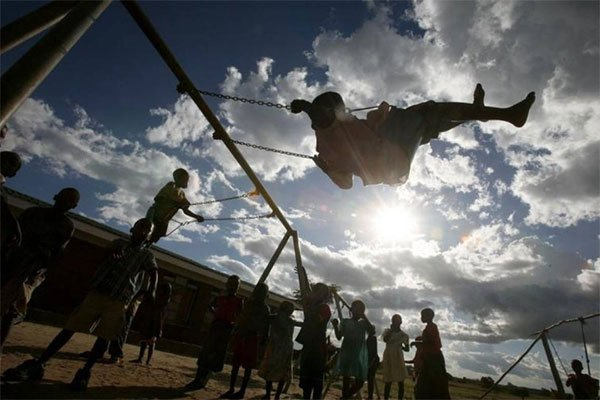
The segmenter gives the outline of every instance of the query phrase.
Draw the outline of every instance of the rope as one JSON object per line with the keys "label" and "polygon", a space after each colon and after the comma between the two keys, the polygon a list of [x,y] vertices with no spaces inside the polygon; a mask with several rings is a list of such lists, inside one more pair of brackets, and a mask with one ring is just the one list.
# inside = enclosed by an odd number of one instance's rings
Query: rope
{"label": "rope", "polygon": [[200,202],[192,203],[189,205],[203,205],[216,203],[221,202],[229,201],[231,200],[247,198],[248,197],[258,196],[261,194],[255,189],[251,191],[240,195],[234,196],[218,199],[209,200]]}
{"label": "rope", "polygon": [[587,345],[585,335],[584,327],[585,321],[583,317],[580,317],[579,319],[581,326],[581,330],[584,348],[587,366],[588,371],[588,375],[591,375],[590,366],[590,361],[587,349]]}
{"label": "rope", "polygon": [[555,347],[553,342],[549,336],[547,335],[546,335],[551,346],[555,354],[558,359],[561,366],[566,376],[568,377],[569,375]]}
{"label": "rope", "polygon": [[[259,219],[270,218],[274,217],[276,213],[272,212],[267,214],[250,216],[242,217],[231,217],[209,218],[205,218],[203,222],[210,221],[216,222],[217,221],[243,221]],[[192,220],[181,222],[174,220],[171,221],[178,223],[179,225],[173,229],[163,237],[169,236],[182,227],[194,223],[200,222],[196,220]]]}

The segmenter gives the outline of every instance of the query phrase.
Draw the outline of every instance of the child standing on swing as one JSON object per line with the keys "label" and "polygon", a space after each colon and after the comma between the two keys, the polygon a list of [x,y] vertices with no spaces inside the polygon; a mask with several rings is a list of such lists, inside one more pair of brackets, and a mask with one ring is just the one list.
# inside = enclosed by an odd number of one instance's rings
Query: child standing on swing
{"label": "child standing on swing", "polygon": [[317,166],[325,172],[336,185],[343,189],[351,189],[353,175],[360,176],[364,186],[383,183],[390,185],[404,184],[408,178],[411,163],[418,146],[437,138],[439,134],[469,121],[482,121],[497,120],[509,122],[517,127],[522,127],[526,122],[530,108],[535,100],[534,92],[529,93],[525,99],[507,108],[488,107],[484,105],[484,90],[479,83],[474,91],[474,103],[439,102],[430,101],[411,106],[405,109],[391,106],[385,101],[375,110],[368,113],[366,120],[356,118],[347,112],[342,98],[337,92],[326,92],[316,97],[312,103],[304,100],[294,100],[291,104],[292,113],[306,112],[310,118],[316,134],[318,154],[313,159]]}
{"label": "child standing on swing", "polygon": [[189,179],[189,174],[184,168],[178,168],[173,173],[173,180],[165,185],[154,198],[154,203],[147,212],[146,218],[150,219],[154,225],[154,229],[150,238],[149,242],[154,243],[158,242],[162,237],[166,236],[169,222],[180,208],[183,213],[195,219],[199,222],[203,222],[205,218],[196,214],[189,210],[190,203],[187,199],[183,190],[188,187]]}

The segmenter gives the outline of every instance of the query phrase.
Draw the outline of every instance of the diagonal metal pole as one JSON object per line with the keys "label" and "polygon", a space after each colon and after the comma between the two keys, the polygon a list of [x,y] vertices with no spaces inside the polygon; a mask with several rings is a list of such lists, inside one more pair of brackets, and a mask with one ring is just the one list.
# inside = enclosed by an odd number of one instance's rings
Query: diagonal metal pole
{"label": "diagonal metal pole", "polygon": [[300,293],[303,299],[310,291],[310,286],[305,268],[302,264],[302,259],[300,251],[299,241],[298,236],[296,231],[293,231],[292,236],[293,240],[296,263],[296,268],[299,280],[299,285]]}
{"label": "diagonal metal pole", "polygon": [[1,28],[0,33],[0,54],[9,50],[47,29],[58,22],[80,2],[78,1],[54,0],[18,19],[9,23]]}
{"label": "diagonal metal pole", "polygon": [[22,103],[39,85],[56,66],[99,16],[110,4],[110,0],[100,1],[83,1],[70,12],[57,24],[24,55],[1,76],[0,85],[0,126],[3,126]]}
{"label": "diagonal metal pole", "polygon": [[483,399],[486,396],[493,390],[496,388],[496,387],[502,380],[512,369],[518,365],[518,364],[529,352],[540,339],[544,332],[540,332],[530,345],[520,357],[510,366],[508,370],[503,373],[498,379],[483,395],[479,397],[479,400]]}
{"label": "diagonal metal pole", "polygon": [[286,232],[269,262],[267,266],[263,272],[258,282],[259,283],[263,283],[267,278],[270,272],[281,253],[287,243],[289,238],[291,234],[288,230]]}
{"label": "diagonal metal pole", "polygon": [[541,338],[544,350],[546,354],[549,364],[553,378],[557,387],[559,398],[564,398],[565,396],[564,388],[558,371],[556,365],[554,358],[550,350],[546,333],[546,331],[541,333]]}
{"label": "diagonal metal pole", "polygon": [[222,139],[225,145],[253,183],[287,231],[290,232],[293,230],[284,216],[281,212],[278,207],[241,153],[237,148],[228,134],[216,116],[205,101],[177,60],[136,1],[130,0],[125,0],[121,2],[155,48],[181,84],[191,89],[188,94],[214,129],[219,138]]}

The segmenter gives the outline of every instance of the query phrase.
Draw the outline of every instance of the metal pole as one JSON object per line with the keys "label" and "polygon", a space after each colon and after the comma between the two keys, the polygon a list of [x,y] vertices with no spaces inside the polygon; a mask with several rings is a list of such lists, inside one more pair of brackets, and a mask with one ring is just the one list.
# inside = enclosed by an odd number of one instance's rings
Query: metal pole
{"label": "metal pole", "polygon": [[510,366],[508,370],[504,372],[502,376],[481,396],[480,395],[479,400],[483,399],[488,394],[493,390],[496,388],[496,387],[509,372],[525,357],[538,341],[543,333],[540,333],[533,341],[530,345],[520,357]]}
{"label": "metal pole", "polygon": [[230,137],[220,122],[193,84],[191,80],[177,61],[175,57],[158,33],[148,18],[136,2],[132,0],[127,0],[122,3],[179,81],[184,86],[191,89],[188,93],[208,121],[215,130],[216,134],[224,143],[233,156],[251,180],[287,231],[294,231],[248,163],[232,141]]}
{"label": "metal pole", "polygon": [[4,125],[21,104],[37,87],[55,67],[105,9],[110,4],[110,0],[84,1],[79,4],[8,70],[1,76],[0,90],[2,94],[0,104],[0,126]]}
{"label": "metal pole", "polygon": [[5,52],[45,30],[58,22],[74,7],[80,2],[76,1],[61,1],[55,0],[8,24],[1,28],[0,33],[0,54]]}
{"label": "metal pole", "polygon": [[289,231],[286,232],[269,262],[266,268],[263,272],[258,282],[259,283],[263,283],[267,278],[272,268],[280,255],[288,240],[291,235]]}
{"label": "metal pole", "polygon": [[550,350],[547,337],[545,332],[542,332],[541,337],[544,349],[549,363],[553,378],[557,387],[558,395],[559,393],[560,398],[564,398],[565,394],[563,385],[561,380],[552,354]]}
{"label": "metal pole", "polygon": [[303,298],[310,292],[310,285],[307,276],[306,271],[302,264],[302,260],[300,251],[299,242],[298,236],[296,231],[293,231],[292,234],[293,241],[295,254],[296,264],[297,273],[298,273],[300,293]]}

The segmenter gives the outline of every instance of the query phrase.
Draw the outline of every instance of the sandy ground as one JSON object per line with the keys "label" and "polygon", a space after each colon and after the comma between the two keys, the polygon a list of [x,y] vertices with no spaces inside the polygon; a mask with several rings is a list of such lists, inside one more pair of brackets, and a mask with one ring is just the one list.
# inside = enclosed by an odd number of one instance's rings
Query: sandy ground
{"label": "sandy ground", "polygon": [[[127,362],[137,357],[139,347],[132,345],[125,345],[125,362],[120,365],[99,363],[94,367],[87,392],[74,392],[67,388],[76,371],[83,366],[84,360],[78,357],[79,353],[90,349],[96,338],[92,336],[78,333],[47,365],[44,378],[40,383],[3,383],[0,389],[1,399],[20,398],[58,398],[131,399],[215,399],[228,388],[230,366],[226,366],[223,372],[215,375],[204,390],[184,392],[183,386],[194,377],[196,359],[159,351],[155,351],[151,367]],[[59,331],[57,328],[26,322],[15,326],[5,345],[0,365],[2,372],[34,356],[38,356]],[[264,394],[264,382],[254,371],[246,395],[247,399],[260,399]],[[295,381],[284,398],[289,399],[301,398],[300,391]],[[333,389],[326,398],[339,398],[339,390]]]}

